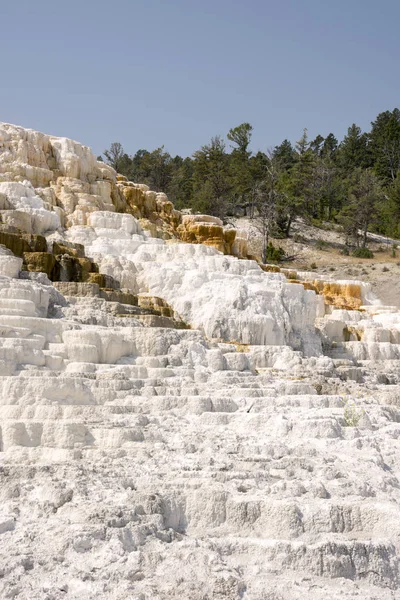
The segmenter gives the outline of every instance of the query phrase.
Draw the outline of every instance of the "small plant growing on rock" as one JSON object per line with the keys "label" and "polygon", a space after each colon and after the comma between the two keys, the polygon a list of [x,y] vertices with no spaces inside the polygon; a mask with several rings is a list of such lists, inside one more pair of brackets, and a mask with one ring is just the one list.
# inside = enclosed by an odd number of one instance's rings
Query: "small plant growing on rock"
{"label": "small plant growing on rock", "polygon": [[342,401],[344,405],[344,419],[346,427],[357,427],[364,413],[363,409],[356,406],[354,400],[346,399],[346,398]]}
{"label": "small plant growing on rock", "polygon": [[310,265],[310,269],[315,269],[317,268],[317,264],[314,262],[313,261]]}
{"label": "small plant growing on rock", "polygon": [[370,259],[374,257],[374,256],[373,252],[369,249],[364,247],[360,247],[353,251],[352,255],[357,258],[361,258]]}

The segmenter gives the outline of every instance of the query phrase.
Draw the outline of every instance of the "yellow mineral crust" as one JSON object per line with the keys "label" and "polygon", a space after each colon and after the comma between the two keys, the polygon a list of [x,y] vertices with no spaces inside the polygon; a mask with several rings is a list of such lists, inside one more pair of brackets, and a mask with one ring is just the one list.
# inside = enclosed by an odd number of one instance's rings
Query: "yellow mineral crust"
{"label": "yellow mineral crust", "polygon": [[150,310],[157,314],[161,316],[170,317],[174,317],[174,312],[170,305],[163,299],[155,296],[141,294],[137,296],[138,304],[139,308]]}
{"label": "yellow mineral crust", "polygon": [[326,304],[334,306],[337,308],[351,310],[358,310],[362,305],[361,285],[353,283],[324,282],[320,280],[314,280],[313,284],[317,291],[324,296]]}
{"label": "yellow mineral crust", "polygon": [[23,254],[24,264],[27,271],[32,272],[41,272],[45,273],[51,280],[53,276],[53,271],[56,264],[56,260],[54,255],[50,253],[46,252],[24,252]]}
{"label": "yellow mineral crust", "polygon": [[247,257],[247,238],[238,233],[236,229],[230,229],[224,228],[222,221],[216,217],[205,215],[183,215],[181,223],[177,228],[177,234],[182,241],[189,243],[202,244],[213,247],[225,254],[230,255],[234,255],[240,257]]}
{"label": "yellow mineral crust", "polygon": [[270,265],[260,264],[260,267],[266,272],[270,272],[277,273],[281,272],[281,270],[278,266],[272,265]]}
{"label": "yellow mineral crust", "polygon": [[[296,271],[285,269],[280,269],[280,272],[284,274],[287,278],[289,283],[293,283],[302,284],[305,289],[314,291],[318,294],[324,296],[324,301],[326,305],[334,306],[336,308],[348,310],[360,310],[362,303],[361,284],[353,283],[342,283],[331,281],[324,281],[319,279],[309,280],[299,279]],[[266,271],[272,270],[272,266],[263,264],[262,268]]]}

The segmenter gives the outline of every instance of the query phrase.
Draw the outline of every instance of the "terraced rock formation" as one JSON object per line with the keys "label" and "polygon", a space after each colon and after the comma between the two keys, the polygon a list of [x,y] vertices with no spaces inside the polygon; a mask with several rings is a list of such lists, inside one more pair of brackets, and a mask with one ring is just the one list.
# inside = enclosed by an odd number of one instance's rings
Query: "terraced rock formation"
{"label": "terraced rock formation", "polygon": [[23,600],[98,599],[282,600],[355,598],[387,600],[399,597],[399,562],[400,316],[396,309],[382,306],[364,283],[317,281],[314,274],[284,272],[247,259],[244,236],[227,232],[214,220],[180,217],[166,198],[120,177],[79,144],[9,125],[0,125],[0,462],[0,597]]}

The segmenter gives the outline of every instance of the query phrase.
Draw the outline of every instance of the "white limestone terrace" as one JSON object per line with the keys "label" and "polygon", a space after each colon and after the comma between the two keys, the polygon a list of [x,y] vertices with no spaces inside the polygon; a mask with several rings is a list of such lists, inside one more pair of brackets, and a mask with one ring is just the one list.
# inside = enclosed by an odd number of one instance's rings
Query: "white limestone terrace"
{"label": "white limestone terrace", "polygon": [[[113,171],[97,163],[89,150],[70,140],[62,140],[13,126],[0,126],[0,195],[2,221],[26,231],[44,232],[50,245],[56,239],[84,242],[87,253],[100,262],[102,271],[120,280],[123,287],[162,296],[197,330],[148,328],[134,318],[118,318],[108,310],[111,304],[99,298],[64,298],[41,273],[21,277],[21,260],[0,247],[0,598],[24,600],[159,600],[185,598],[192,600],[334,600],[355,598],[389,600],[399,597],[400,410],[399,313],[370,303],[362,312],[325,308],[319,296],[297,284],[287,284],[282,275],[265,273],[253,262],[237,260],[205,246],[163,242],[147,236],[133,217],[116,213],[107,190],[113,190]],[[322,356],[320,335],[313,329],[316,315],[322,334],[323,348],[332,356]]]}
{"label": "white limestone terrace", "polygon": [[100,211],[90,214],[85,227],[73,226],[65,232],[67,240],[84,244],[87,254],[100,264],[100,272],[111,275],[121,282],[122,287],[162,297],[170,303],[178,314],[187,322],[210,338],[247,344],[289,345],[310,355],[321,355],[320,342],[315,332],[316,303],[314,293],[306,290],[301,286],[289,285],[284,275],[264,273],[255,261],[246,261],[223,255],[214,248],[182,243],[166,243],[162,240],[146,237],[141,230],[137,221],[130,215]]}

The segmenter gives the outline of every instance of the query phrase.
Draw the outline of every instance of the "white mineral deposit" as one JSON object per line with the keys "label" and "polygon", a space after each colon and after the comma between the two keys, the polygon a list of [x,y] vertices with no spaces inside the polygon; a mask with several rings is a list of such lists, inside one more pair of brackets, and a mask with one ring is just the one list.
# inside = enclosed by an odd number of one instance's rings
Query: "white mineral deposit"
{"label": "white mineral deposit", "polygon": [[[400,510],[400,314],[396,308],[382,306],[366,284],[351,282],[305,284],[316,274],[299,273],[295,284],[282,273],[267,272],[255,261],[236,257],[247,246],[243,232],[231,254],[224,254],[212,244],[188,243],[173,234],[172,219],[178,228],[198,225],[175,212],[165,195],[124,180],[80,143],[0,123],[0,214],[2,223],[0,261],[0,598],[24,600],[343,600],[393,600],[399,596]],[[24,244],[40,243],[44,236],[47,249],[24,251]],[[84,274],[79,280],[65,275],[78,264]],[[220,224],[203,218],[201,222],[225,235]],[[163,222],[168,228],[169,236],[160,233]]]}

